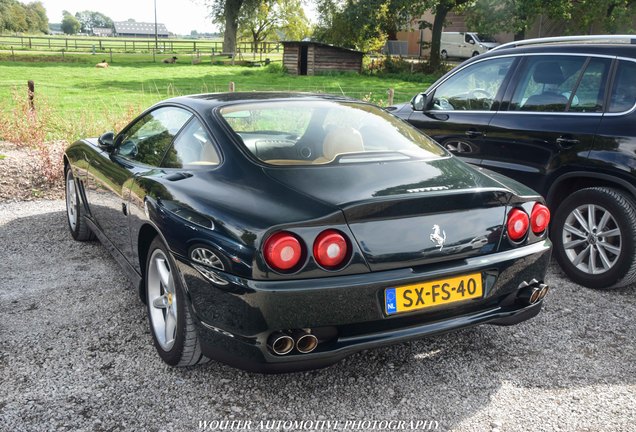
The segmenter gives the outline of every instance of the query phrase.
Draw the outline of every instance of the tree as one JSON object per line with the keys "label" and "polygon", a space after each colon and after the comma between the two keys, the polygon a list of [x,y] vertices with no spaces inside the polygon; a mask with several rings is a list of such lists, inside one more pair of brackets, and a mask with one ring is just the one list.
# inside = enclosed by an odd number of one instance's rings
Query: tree
{"label": "tree", "polygon": [[380,49],[385,43],[387,39],[394,39],[397,31],[407,23],[411,15],[420,12],[419,3],[408,0],[348,0],[344,1],[332,0],[319,0],[317,5],[321,19],[314,33],[316,39],[333,44],[357,49],[363,51]]}
{"label": "tree", "polygon": [[626,31],[633,32],[632,23],[636,6],[636,0],[580,0],[572,2],[569,15],[570,19],[566,22],[565,32],[571,34],[592,33],[596,32],[611,33],[616,33],[620,31]]}
{"label": "tree", "polygon": [[207,0],[206,3],[210,9],[212,18],[216,23],[220,24],[223,29],[223,51],[227,53],[234,53],[236,50],[236,42],[237,38],[239,14],[242,6],[247,3],[260,3],[259,0]]}
{"label": "tree", "polygon": [[429,63],[429,67],[433,70],[438,69],[441,64],[440,58],[441,36],[446,17],[450,11],[461,7],[474,0],[425,0],[420,3],[423,7],[428,7],[432,9],[434,13],[434,19],[432,27],[432,36]]}
{"label": "tree", "polygon": [[275,26],[278,26],[281,18],[277,7],[279,2],[278,0],[265,0],[260,2],[252,2],[244,6],[241,10],[238,20],[237,27],[242,33],[246,34],[251,38],[254,52],[257,51],[259,43],[265,40]]}
{"label": "tree", "polygon": [[81,26],[79,21],[72,15],[67,11],[63,11],[63,17],[61,25],[62,30],[65,34],[72,35],[76,34],[80,29]]}
{"label": "tree", "polygon": [[276,31],[288,40],[294,39],[298,40],[308,36],[310,29],[309,22],[303,11],[302,5],[300,0],[263,0],[259,2],[250,2],[245,4],[241,10],[238,22],[238,28],[241,34],[251,39],[255,53],[257,50],[258,44],[269,38],[270,39],[277,38]]}
{"label": "tree", "polygon": [[0,32],[4,31],[19,32],[39,32],[48,33],[48,19],[44,8],[41,2],[33,2],[28,4],[24,4],[15,0],[0,0]]}
{"label": "tree", "polygon": [[609,33],[614,33],[622,29],[631,30],[631,20],[634,15],[635,0],[477,0],[474,5],[466,8],[467,22],[470,28],[486,33],[494,33],[504,31],[514,32],[516,40],[525,38],[525,33],[540,16],[562,21],[561,34],[582,34],[598,32]]}
{"label": "tree", "polygon": [[99,12],[86,10],[75,14],[75,18],[80,22],[81,26],[80,31],[83,33],[92,33],[95,27],[108,28],[114,28],[114,24],[112,19],[105,15]]}
{"label": "tree", "polygon": [[483,33],[496,33],[504,31],[514,32],[516,40],[525,39],[525,33],[541,14],[551,18],[560,19],[569,19],[573,0],[478,0],[473,4],[465,9],[467,23],[470,28]]}
{"label": "tree", "polygon": [[310,22],[304,11],[303,5],[301,0],[284,0],[280,2],[280,7],[281,23],[278,29],[280,35],[280,39],[287,40],[301,40],[309,36],[310,36],[312,30]]}

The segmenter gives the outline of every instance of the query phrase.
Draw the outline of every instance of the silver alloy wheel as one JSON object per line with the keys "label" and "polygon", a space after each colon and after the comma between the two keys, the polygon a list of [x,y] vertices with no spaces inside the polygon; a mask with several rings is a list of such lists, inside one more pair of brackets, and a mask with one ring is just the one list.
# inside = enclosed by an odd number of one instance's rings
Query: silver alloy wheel
{"label": "silver alloy wheel", "polygon": [[159,344],[164,351],[170,351],[175,342],[177,327],[177,297],[175,287],[175,283],[169,261],[163,251],[159,249],[155,249],[151,256],[148,271],[147,295],[149,303],[150,319],[154,334]]}
{"label": "silver alloy wheel", "polygon": [[224,270],[224,266],[223,263],[217,255],[213,252],[208,249],[204,248],[195,248],[191,253],[191,258],[197,262],[220,270]]}
{"label": "silver alloy wheel", "polygon": [[592,204],[587,204],[575,208],[566,218],[562,234],[563,247],[568,258],[575,267],[588,274],[596,275],[604,273],[611,269],[616,263],[620,257],[622,245],[621,231],[613,215],[603,207]]}
{"label": "silver alloy wheel", "polygon": [[66,200],[67,214],[68,220],[71,230],[75,231],[77,224],[77,193],[75,183],[70,169],[67,174],[66,185]]}

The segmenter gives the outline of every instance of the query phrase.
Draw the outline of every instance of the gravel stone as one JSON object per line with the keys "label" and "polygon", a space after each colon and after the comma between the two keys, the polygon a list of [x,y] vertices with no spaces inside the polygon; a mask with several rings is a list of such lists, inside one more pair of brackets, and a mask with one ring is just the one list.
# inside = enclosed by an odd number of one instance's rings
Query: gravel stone
{"label": "gravel stone", "polygon": [[100,242],[74,243],[67,230],[63,200],[0,203],[0,431],[66,430],[79,431],[200,431],[205,421],[253,421],[252,431],[260,421],[435,420],[441,430],[464,431],[633,431],[636,420],[636,295],[635,286],[609,291],[588,290],[567,280],[556,264],[551,267],[547,280],[551,287],[544,311],[534,319],[513,327],[482,326],[356,354],[330,368],[298,374],[262,375],[243,372],[215,362],[199,367],[176,369],[163,364],[153,348],[144,308],[131,284]]}

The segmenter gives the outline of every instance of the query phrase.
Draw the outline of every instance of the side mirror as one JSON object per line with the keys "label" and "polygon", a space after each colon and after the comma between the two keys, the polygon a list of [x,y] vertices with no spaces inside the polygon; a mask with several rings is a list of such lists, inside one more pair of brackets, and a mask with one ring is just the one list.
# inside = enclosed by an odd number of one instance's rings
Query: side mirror
{"label": "side mirror", "polygon": [[98,143],[99,147],[108,152],[112,151],[114,149],[115,143],[115,136],[114,132],[107,132],[103,134],[98,138]]}
{"label": "side mirror", "polygon": [[470,44],[474,45],[475,43],[476,42],[472,39],[471,39],[467,42]]}
{"label": "side mirror", "polygon": [[427,100],[428,98],[426,94],[424,93],[420,93],[413,97],[411,101],[411,106],[414,111],[422,111],[425,109]]}

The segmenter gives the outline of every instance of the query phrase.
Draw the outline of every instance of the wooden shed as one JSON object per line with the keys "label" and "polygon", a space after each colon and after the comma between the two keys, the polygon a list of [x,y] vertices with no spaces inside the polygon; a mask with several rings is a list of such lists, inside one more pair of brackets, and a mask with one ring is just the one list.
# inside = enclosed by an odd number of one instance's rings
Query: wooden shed
{"label": "wooden shed", "polygon": [[299,75],[313,75],[326,72],[335,71],[351,71],[359,73],[362,67],[362,61],[363,53],[358,51],[316,42],[302,41],[288,41],[282,43],[284,47],[283,60],[283,65],[290,74]]}

